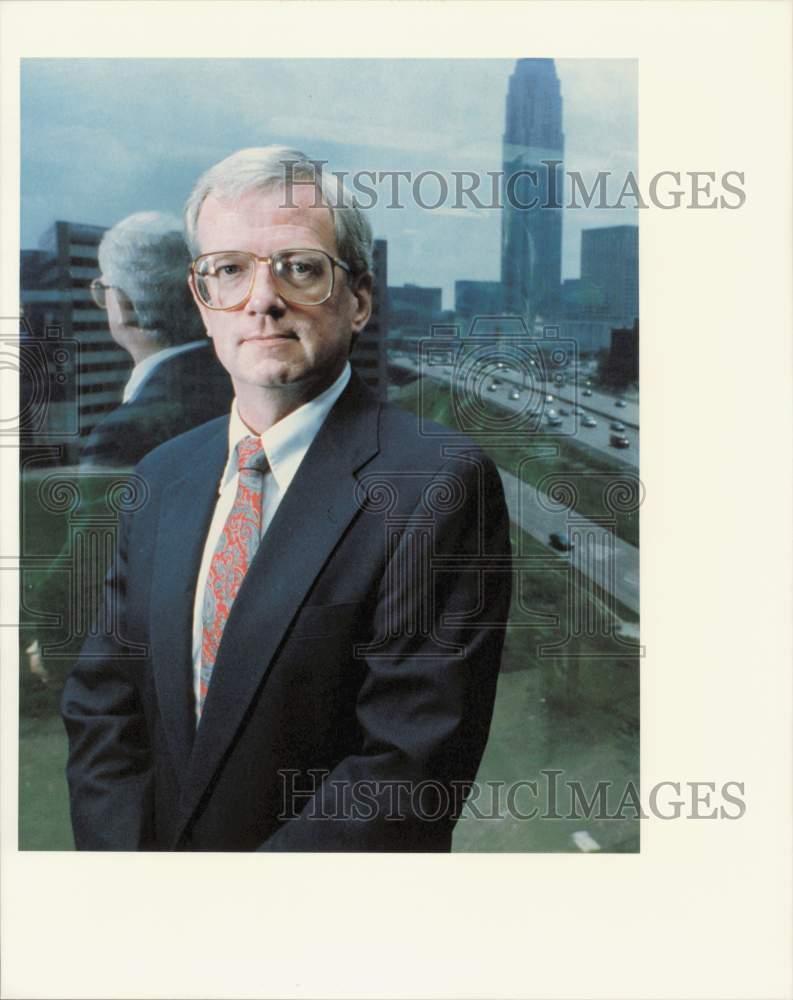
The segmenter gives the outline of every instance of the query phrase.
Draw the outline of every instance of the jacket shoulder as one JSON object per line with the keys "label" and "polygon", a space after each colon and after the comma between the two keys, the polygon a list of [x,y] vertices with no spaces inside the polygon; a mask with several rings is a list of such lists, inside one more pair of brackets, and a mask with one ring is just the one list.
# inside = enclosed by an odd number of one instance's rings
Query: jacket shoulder
{"label": "jacket shoulder", "polygon": [[216,418],[169,439],[148,453],[136,467],[137,472],[153,474],[163,471],[173,477],[174,471],[184,467],[184,463],[188,462],[197,455],[203,455],[208,448],[220,446],[223,451],[226,447],[227,441],[228,415]]}

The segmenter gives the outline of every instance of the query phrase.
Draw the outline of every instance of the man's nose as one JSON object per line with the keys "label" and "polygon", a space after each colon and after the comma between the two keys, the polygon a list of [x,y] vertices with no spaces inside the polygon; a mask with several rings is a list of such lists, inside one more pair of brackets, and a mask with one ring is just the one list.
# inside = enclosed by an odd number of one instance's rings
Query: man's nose
{"label": "man's nose", "polygon": [[269,263],[259,260],[255,264],[254,280],[250,297],[247,304],[247,310],[253,313],[261,313],[284,312],[287,304],[281,297],[275,284]]}

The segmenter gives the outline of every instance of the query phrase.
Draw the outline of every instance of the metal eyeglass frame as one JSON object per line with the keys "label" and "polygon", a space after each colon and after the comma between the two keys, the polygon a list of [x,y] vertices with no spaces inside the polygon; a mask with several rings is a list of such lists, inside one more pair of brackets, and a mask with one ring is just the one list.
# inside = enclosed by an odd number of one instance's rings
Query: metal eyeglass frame
{"label": "metal eyeglass frame", "polygon": [[[215,311],[229,311],[243,307],[248,303],[252,294],[256,278],[256,264],[263,263],[268,265],[271,278],[276,286],[280,297],[290,304],[305,306],[314,306],[322,304],[329,299],[333,292],[335,285],[335,270],[331,267],[331,279],[329,291],[323,298],[315,302],[303,303],[291,299],[280,292],[280,286],[273,271],[273,261],[285,254],[298,253],[319,253],[326,257],[332,264],[340,267],[350,275],[352,271],[351,267],[345,262],[318,248],[289,248],[277,251],[268,257],[260,257],[250,252],[233,250],[215,251],[200,255],[191,262],[189,274],[195,293],[206,308]],[[232,306],[213,306],[206,303],[198,291],[196,280],[196,268],[199,262],[205,258],[231,253],[247,257],[254,262],[248,290],[241,300]]]}
{"label": "metal eyeglass frame", "polygon": [[[90,282],[89,288],[92,299],[97,308],[107,311],[106,298],[106,292],[118,286],[107,285],[97,277]],[[101,295],[103,301],[100,304],[98,292],[99,288],[102,290]]]}

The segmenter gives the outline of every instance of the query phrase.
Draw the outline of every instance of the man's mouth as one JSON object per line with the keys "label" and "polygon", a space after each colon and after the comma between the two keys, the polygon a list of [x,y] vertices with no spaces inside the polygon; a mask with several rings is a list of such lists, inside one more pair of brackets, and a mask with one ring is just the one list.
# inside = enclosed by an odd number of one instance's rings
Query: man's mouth
{"label": "man's mouth", "polygon": [[291,340],[295,340],[299,339],[294,331],[284,331],[282,332],[275,332],[257,333],[245,336],[241,340],[242,343],[254,342],[255,343],[274,343]]}

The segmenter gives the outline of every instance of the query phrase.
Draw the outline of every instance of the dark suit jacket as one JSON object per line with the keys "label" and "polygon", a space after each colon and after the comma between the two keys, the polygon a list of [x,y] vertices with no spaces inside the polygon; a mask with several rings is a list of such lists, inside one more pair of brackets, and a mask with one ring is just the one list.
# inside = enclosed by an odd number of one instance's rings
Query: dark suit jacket
{"label": "dark suit jacket", "polygon": [[149,452],[167,440],[228,412],[233,394],[229,376],[217,360],[211,343],[208,339],[204,345],[170,357],[160,363],[143,383],[137,396],[110,413],[95,426],[82,445],[80,461],[82,466],[97,466],[132,467]]}
{"label": "dark suit jacket", "polygon": [[[195,732],[191,660],[191,622],[196,576],[227,453],[227,419],[218,420],[169,442],[146,458],[137,471],[147,489],[148,500],[123,520],[117,566],[108,577],[106,599],[117,603],[117,634],[89,641],[65,688],[63,710],[70,741],[68,776],[77,849],[447,851],[465,787],[475,776],[488,735],[510,595],[508,519],[500,479],[493,463],[462,436],[417,433],[416,417],[375,399],[354,375],[306,454],[244,579],[225,628],[200,724]],[[141,645],[149,654],[126,659],[120,656],[121,640]]]}

